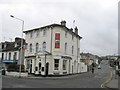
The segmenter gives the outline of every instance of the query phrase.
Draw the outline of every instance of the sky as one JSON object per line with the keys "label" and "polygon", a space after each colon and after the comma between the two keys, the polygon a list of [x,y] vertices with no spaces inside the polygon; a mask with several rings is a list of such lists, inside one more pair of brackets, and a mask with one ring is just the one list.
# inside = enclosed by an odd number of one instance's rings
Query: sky
{"label": "sky", "polygon": [[[80,42],[80,51],[86,53],[90,53],[102,56],[103,55],[113,55],[118,53],[118,1],[120,0],[0,0],[0,30],[0,41],[4,41],[5,40],[10,41],[14,41],[15,36],[16,37],[21,37],[21,28],[22,24],[21,21],[15,19],[10,17],[10,15],[14,15],[14,16],[24,20],[25,24],[24,25],[24,30],[27,30],[55,23],[60,24],[61,19],[62,20],[66,20],[66,26],[69,28],[73,27],[74,25],[77,26],[79,30],[79,34],[82,38]],[[76,21],[73,25],[73,23],[74,19]]]}

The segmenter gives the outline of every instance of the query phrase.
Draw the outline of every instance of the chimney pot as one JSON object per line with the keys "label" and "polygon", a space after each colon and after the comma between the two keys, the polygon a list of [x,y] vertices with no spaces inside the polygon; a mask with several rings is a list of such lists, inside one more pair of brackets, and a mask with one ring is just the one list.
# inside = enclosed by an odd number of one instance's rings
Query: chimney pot
{"label": "chimney pot", "polygon": [[60,22],[62,23],[61,24],[62,26],[66,26],[66,21],[64,20]]}

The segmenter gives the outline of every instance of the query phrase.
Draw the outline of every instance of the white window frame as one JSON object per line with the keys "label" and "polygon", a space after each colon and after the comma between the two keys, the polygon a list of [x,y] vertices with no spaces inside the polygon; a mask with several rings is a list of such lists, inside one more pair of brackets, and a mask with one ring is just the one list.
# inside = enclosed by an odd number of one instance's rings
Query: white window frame
{"label": "white window frame", "polygon": [[32,52],[32,43],[30,43],[29,48],[29,52]]}
{"label": "white window frame", "polygon": [[[59,70],[59,65],[60,59],[54,59],[54,70]],[[58,62],[55,62],[55,60],[58,60]],[[56,66],[57,66],[57,67],[56,68]]]}
{"label": "white window frame", "polygon": [[36,43],[36,52],[40,51],[39,50],[39,43]]}
{"label": "white window frame", "polygon": [[43,30],[43,36],[46,36],[47,35],[47,31],[45,27]]}
{"label": "white window frame", "polygon": [[67,60],[63,60],[63,70],[67,70]]}
{"label": "white window frame", "polygon": [[46,51],[46,42],[44,41],[42,45],[43,52],[44,51]]}

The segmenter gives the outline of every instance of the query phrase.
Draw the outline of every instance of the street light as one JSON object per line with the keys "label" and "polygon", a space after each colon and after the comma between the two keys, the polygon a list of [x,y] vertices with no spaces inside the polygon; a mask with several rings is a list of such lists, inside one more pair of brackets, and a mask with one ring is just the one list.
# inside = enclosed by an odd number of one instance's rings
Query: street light
{"label": "street light", "polygon": [[19,72],[19,77],[21,77],[21,62],[23,58],[23,54],[22,56],[23,52],[22,54],[23,50],[22,52],[23,44],[23,34],[24,24],[24,20],[18,18],[13,16],[14,15],[11,15],[9,16],[18,20],[22,21],[22,32],[21,37],[22,35],[21,40],[21,51],[20,56],[21,54],[20,59],[19,65],[20,63]]}

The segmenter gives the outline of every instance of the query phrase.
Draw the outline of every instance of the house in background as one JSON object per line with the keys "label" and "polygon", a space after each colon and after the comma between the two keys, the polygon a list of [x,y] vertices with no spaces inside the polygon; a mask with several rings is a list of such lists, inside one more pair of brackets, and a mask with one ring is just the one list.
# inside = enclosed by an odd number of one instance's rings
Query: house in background
{"label": "house in background", "polygon": [[90,53],[80,53],[81,58],[81,62],[82,62],[86,63],[84,64],[87,65],[87,71],[90,71],[94,64],[94,67],[98,65],[99,65],[100,61],[100,57],[96,55],[94,55]]}
{"label": "house in background", "polygon": [[53,24],[37,28],[32,29],[30,30],[24,31],[25,35],[25,37],[27,44],[28,44],[27,49],[25,52],[25,67],[26,71],[27,71],[32,74],[39,75],[63,75],[80,73],[81,68],[80,55],[80,42],[81,38],[78,34],[78,29],[76,26],[73,30],[72,27],[70,30],[67,26],[66,28],[66,21],[61,21],[61,24]]}
{"label": "house in background", "polygon": [[[2,66],[7,70],[8,70],[8,66],[12,65],[10,66],[13,67],[14,70],[15,67],[13,66],[18,65],[19,65],[20,61],[20,56],[21,42],[21,38],[16,37],[14,42],[4,41],[6,42],[1,42],[0,45],[0,54]],[[24,65],[24,48],[23,50],[22,54],[23,52],[23,57],[21,63],[21,65]],[[23,46],[27,45],[26,44],[24,38],[23,41]]]}

